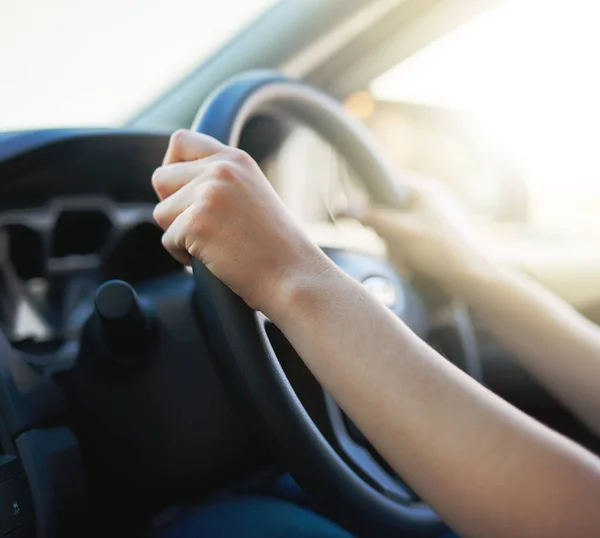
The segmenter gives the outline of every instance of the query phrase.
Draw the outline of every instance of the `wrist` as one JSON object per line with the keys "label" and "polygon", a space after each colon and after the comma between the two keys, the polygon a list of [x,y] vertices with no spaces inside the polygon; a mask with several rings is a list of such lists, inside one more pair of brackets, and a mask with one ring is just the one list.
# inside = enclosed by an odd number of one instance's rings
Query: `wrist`
{"label": "wrist", "polygon": [[289,322],[294,322],[303,317],[307,316],[317,308],[318,304],[332,287],[334,282],[339,278],[341,270],[323,253],[318,249],[316,253],[309,257],[305,258],[301,264],[287,267],[268,298],[264,303],[261,309],[273,322],[281,327]]}

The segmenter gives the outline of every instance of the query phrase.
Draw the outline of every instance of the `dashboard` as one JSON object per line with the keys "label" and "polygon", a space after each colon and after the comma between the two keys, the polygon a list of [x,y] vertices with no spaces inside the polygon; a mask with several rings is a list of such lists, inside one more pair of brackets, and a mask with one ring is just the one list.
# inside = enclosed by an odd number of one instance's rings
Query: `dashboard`
{"label": "dashboard", "polygon": [[[119,443],[123,451],[110,467],[88,463],[93,451],[82,449],[87,430],[72,412],[77,394],[75,376],[83,377],[75,366],[91,339],[82,338],[94,307],[94,292],[103,281],[118,278],[136,285],[170,275],[171,302],[189,303],[191,278],[160,246],[161,233],[151,218],[155,199],[148,178],[161,161],[169,135],[129,133],[100,130],[54,130],[0,134],[0,421],[0,440],[2,447],[1,465],[18,463],[28,480],[28,492],[20,503],[22,532],[29,532],[33,524],[32,504],[25,499],[31,492],[38,536],[65,536],[84,535],[91,490],[97,499],[115,499],[113,486],[131,495],[135,487],[123,487],[141,467],[127,473],[127,446],[133,435]],[[114,403],[121,407],[122,422],[140,423],[140,419],[113,387]],[[87,412],[85,420],[105,439],[97,445],[111,455],[111,428],[99,427]],[[120,413],[97,397],[93,404],[106,417]],[[94,479],[104,471],[117,478],[107,483]],[[202,425],[201,417],[189,413],[188,419]],[[144,471],[152,471],[144,461]],[[89,480],[97,484],[90,489]]]}
{"label": "dashboard", "polygon": [[[34,351],[32,336],[36,336],[38,342],[74,336],[89,313],[79,309],[81,303],[92,298],[96,287],[105,280],[120,278],[134,285],[140,282],[182,269],[160,245],[161,232],[152,220],[152,204],[117,204],[105,196],[72,196],[51,199],[46,205],[39,208],[8,210],[0,215],[0,237],[6,252],[6,257],[0,291],[4,306],[0,320],[4,332],[12,342],[22,346],[29,340]],[[23,307],[29,310],[23,315]]]}

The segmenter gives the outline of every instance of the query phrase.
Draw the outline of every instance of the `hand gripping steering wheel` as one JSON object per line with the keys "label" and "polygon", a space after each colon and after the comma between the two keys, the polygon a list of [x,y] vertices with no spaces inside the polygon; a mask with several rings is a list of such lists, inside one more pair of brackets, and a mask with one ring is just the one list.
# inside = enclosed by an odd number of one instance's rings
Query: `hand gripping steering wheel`
{"label": "hand gripping steering wheel", "polygon": [[[333,428],[326,436],[316,425],[287,378],[266,334],[264,318],[250,309],[242,300],[209,272],[201,262],[194,260],[192,264],[197,294],[197,306],[221,372],[231,393],[248,420],[257,427],[260,435],[283,460],[301,486],[321,499],[330,508],[330,513],[360,535],[397,535],[403,531],[424,535],[438,536],[445,527],[439,517],[425,504],[414,498],[409,491],[392,473],[371,461],[365,451],[343,449],[348,443],[344,428]],[[208,98],[198,113],[193,129],[211,136],[226,144],[237,147],[243,129],[252,118],[259,116],[292,119],[312,129],[337,148],[353,168],[374,202],[399,207],[406,201],[406,195],[394,179],[395,173],[365,126],[349,116],[338,102],[315,89],[272,72],[252,72],[233,79],[221,87]],[[336,407],[330,397],[327,405]],[[338,411],[333,418],[344,416]]]}

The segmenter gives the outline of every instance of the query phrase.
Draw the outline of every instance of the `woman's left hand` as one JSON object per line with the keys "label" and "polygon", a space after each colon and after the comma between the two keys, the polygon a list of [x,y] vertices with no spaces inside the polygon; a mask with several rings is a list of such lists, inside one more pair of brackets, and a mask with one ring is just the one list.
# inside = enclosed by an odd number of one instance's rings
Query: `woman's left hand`
{"label": "woman's left hand", "polygon": [[254,160],[243,151],[227,146],[208,136],[180,129],[172,135],[163,165],[156,170],[152,178],[152,184],[160,200],[154,211],[155,220],[165,231],[162,244],[178,261],[187,264],[192,256],[202,261],[210,271],[244,299],[249,306],[267,313],[290,283],[307,280],[327,269],[331,264],[322,253],[302,232]]}

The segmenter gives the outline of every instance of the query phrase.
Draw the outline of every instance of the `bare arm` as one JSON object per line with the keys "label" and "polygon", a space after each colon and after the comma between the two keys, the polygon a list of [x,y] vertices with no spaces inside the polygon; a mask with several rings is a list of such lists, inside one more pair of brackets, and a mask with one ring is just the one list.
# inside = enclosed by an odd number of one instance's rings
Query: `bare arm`
{"label": "bare arm", "polygon": [[400,251],[418,269],[426,273],[453,292],[465,298],[476,316],[507,350],[512,352],[515,358],[595,432],[600,435],[600,329],[587,320],[566,303],[538,284],[525,276],[499,267],[488,259],[479,242],[447,193],[421,179],[414,186],[417,198],[417,210],[407,214],[373,208],[360,216],[362,221],[372,226],[386,238],[392,252]]}
{"label": "bare arm", "polygon": [[513,352],[518,361],[565,404],[577,416],[600,436],[600,328],[590,322],[571,307],[538,284],[525,276],[509,271],[497,270],[471,275],[457,288],[462,291],[474,313],[505,348]]}
{"label": "bare arm", "polygon": [[534,421],[491,393],[437,354],[385,309],[373,302],[360,285],[331,268],[309,285],[283,296],[278,306],[270,308],[269,315],[279,325],[311,370],[398,473],[440,513],[461,535],[482,537],[531,537],[590,536],[600,532],[600,467],[597,459],[576,445]]}
{"label": "bare arm", "polygon": [[593,455],[511,407],[443,359],[381,305],[373,301],[363,288],[339,270],[299,230],[256,165],[243,154],[200,135],[180,132],[173,137],[164,165],[152,179],[161,201],[154,215],[166,231],[163,242],[176,258],[185,261],[192,255],[200,259],[250,305],[265,312],[281,328],[314,374],[359,426],[392,466],[455,528],[465,536],[555,538],[600,535],[600,463]]}

